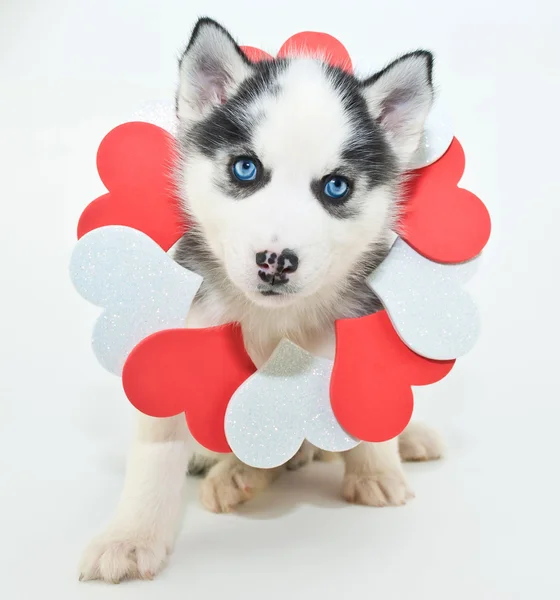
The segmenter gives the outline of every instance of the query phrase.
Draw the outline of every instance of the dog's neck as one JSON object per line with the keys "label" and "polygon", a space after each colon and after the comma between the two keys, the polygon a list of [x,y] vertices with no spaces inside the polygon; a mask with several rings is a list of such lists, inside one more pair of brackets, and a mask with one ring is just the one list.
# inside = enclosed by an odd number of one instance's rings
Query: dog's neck
{"label": "dog's neck", "polygon": [[267,307],[254,303],[232,285],[228,284],[217,287],[207,284],[197,299],[198,306],[211,321],[216,324],[231,322],[239,322],[242,326],[245,338],[251,338],[251,345],[265,353],[272,350],[284,337],[305,348],[309,341],[333,330],[335,321],[344,316],[363,314],[367,311],[363,302],[359,305],[350,298],[334,291],[322,290],[311,296],[285,306]]}

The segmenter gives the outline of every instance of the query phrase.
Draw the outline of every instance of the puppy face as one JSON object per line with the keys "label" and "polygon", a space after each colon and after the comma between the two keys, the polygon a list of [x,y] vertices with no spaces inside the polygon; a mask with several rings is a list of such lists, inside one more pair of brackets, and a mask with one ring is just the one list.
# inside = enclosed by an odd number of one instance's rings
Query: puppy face
{"label": "puppy face", "polygon": [[306,57],[250,64],[227,32],[211,20],[200,21],[180,62],[181,79],[177,97],[181,148],[180,183],[184,204],[196,229],[211,250],[213,264],[219,265],[228,280],[253,303],[272,307],[301,302],[326,290],[343,287],[349,276],[377,246],[384,243],[395,221],[398,178],[417,147],[432,100],[431,55],[419,52],[403,58],[369,80],[361,81],[320,61]]}

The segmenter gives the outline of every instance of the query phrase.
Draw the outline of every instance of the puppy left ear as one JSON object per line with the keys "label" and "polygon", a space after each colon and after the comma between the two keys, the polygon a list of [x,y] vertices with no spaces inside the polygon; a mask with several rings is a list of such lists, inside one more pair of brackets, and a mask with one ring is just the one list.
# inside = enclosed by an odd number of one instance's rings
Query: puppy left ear
{"label": "puppy left ear", "polygon": [[433,55],[427,51],[417,51],[401,57],[362,83],[364,93],[371,113],[387,134],[390,143],[402,167],[406,167],[418,147],[424,128],[425,120],[432,106],[434,93],[432,79]]}
{"label": "puppy left ear", "polygon": [[202,17],[196,24],[186,49],[179,62],[180,80],[176,98],[177,115],[183,122],[192,122],[203,118],[216,106],[225,103],[235,92],[243,80],[253,74],[254,68],[227,30],[214,20]]}

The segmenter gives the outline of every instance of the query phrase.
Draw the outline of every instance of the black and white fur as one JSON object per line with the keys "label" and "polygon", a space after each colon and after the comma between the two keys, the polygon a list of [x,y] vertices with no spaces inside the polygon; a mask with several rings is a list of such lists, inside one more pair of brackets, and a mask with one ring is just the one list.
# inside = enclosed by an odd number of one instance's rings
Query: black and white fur
{"label": "black and white fur", "polygon": [[[335,319],[367,315],[380,307],[364,280],[386,254],[398,215],[400,186],[406,168],[418,145],[433,98],[431,53],[422,50],[407,54],[364,81],[310,56],[251,64],[226,30],[210,19],[199,20],[179,64],[180,80],[176,100],[180,160],[177,166],[177,184],[192,227],[176,248],[176,261],[203,276],[205,280],[188,319],[189,327],[207,327],[238,320],[242,325],[247,348],[256,365],[261,365],[284,336],[317,355],[333,359]],[[124,490],[112,524],[86,549],[81,568],[82,578],[117,582],[130,577],[151,578],[162,568],[175,536],[182,512],[186,465],[195,471],[210,470],[201,484],[201,499],[205,507],[216,512],[229,511],[268,485],[283,469],[259,470],[242,464],[232,455],[211,455],[192,442],[183,417],[155,419],[140,415],[137,436],[130,453]],[[439,458],[442,444],[434,432],[413,424],[397,439],[381,444],[364,443],[341,456],[345,464],[343,495],[349,501],[374,506],[403,505],[411,496],[400,461]],[[259,164],[259,178],[246,185],[232,176],[232,165],[238,157],[249,157]],[[350,191],[342,201],[334,202],[323,194],[324,181],[335,174],[346,178]],[[317,451],[306,442],[288,466],[295,468],[312,459]]]}

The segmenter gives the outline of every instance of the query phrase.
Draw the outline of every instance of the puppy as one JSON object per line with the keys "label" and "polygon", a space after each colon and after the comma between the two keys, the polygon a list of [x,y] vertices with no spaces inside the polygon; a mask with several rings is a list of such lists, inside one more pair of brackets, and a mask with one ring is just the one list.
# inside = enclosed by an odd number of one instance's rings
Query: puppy
{"label": "puppy", "polygon": [[[187,322],[188,327],[210,327],[234,321],[241,323],[247,350],[259,367],[284,337],[316,355],[333,359],[335,319],[365,316],[381,308],[378,300],[366,284],[366,278],[386,255],[398,215],[400,183],[418,144],[433,100],[432,55],[424,50],[407,54],[364,81],[317,59],[302,57],[250,63],[228,32],[213,20],[200,19],[179,62],[180,80],[176,97],[179,157],[177,184],[191,227],[176,247],[176,261],[205,278]],[[194,471],[209,471],[201,486],[202,504],[211,511],[228,512],[266,487],[283,469],[260,470],[243,465],[234,455],[212,455],[192,442],[183,416],[157,420],[139,414],[138,429],[130,454],[123,491],[114,519],[103,534],[88,546],[81,565],[81,578],[117,582],[124,578],[153,578],[162,567],[171,548],[181,516],[187,465]],[[343,495],[348,501],[371,506],[403,505],[411,496],[400,461],[439,458],[443,447],[435,432],[413,424],[397,439],[378,444],[364,443],[341,455],[345,468]],[[287,467],[297,468],[318,454],[307,442]]]}

